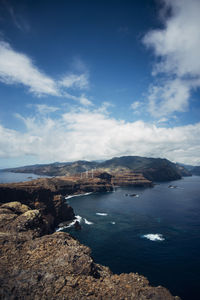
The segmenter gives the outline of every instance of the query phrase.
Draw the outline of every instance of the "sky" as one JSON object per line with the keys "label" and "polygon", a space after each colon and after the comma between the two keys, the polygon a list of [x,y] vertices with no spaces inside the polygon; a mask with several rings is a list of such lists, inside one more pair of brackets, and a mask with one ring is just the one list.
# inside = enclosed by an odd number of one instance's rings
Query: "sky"
{"label": "sky", "polygon": [[200,165],[200,19],[200,0],[66,0],[36,0],[0,0],[0,168],[14,167],[39,163],[66,162],[78,160],[103,160],[118,156],[131,155],[166,158],[174,162],[196,165]]}

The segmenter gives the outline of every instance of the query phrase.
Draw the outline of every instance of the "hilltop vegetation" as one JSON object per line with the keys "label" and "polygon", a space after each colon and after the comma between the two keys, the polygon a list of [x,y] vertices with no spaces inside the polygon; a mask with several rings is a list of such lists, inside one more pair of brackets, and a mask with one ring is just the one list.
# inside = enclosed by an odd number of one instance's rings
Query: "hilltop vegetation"
{"label": "hilltop vegetation", "polygon": [[150,158],[135,156],[124,156],[122,157],[117,157],[101,162],[78,161],[74,162],[58,163],[39,165],[26,166],[17,168],[7,169],[7,171],[25,173],[32,173],[40,175],[55,176],[68,176],[94,169],[104,171],[110,173],[116,172],[131,171],[138,173],[142,173],[147,179],[154,181],[164,181],[180,179],[183,176],[189,176],[192,174],[182,166],[173,163],[166,159],[156,158]]}

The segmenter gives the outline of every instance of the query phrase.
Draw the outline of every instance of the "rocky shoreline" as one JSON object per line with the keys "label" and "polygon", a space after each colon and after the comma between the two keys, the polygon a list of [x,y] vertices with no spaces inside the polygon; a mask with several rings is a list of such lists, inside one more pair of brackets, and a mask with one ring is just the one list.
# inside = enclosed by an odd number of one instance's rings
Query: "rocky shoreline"
{"label": "rocky shoreline", "polygon": [[116,275],[111,272],[109,268],[96,264],[91,257],[91,252],[89,248],[81,244],[67,233],[59,232],[53,233],[56,226],[60,223],[67,220],[72,220],[74,217],[73,209],[66,203],[64,195],[83,192],[91,192],[112,191],[112,183],[105,175],[89,180],[79,180],[71,178],[67,178],[40,179],[29,182],[12,184],[4,184],[0,185],[0,238],[1,242],[0,273],[0,299],[102,299],[164,299],[168,300],[181,298],[172,296],[168,290],[162,287],[150,287],[148,280],[144,277],[133,273]]}

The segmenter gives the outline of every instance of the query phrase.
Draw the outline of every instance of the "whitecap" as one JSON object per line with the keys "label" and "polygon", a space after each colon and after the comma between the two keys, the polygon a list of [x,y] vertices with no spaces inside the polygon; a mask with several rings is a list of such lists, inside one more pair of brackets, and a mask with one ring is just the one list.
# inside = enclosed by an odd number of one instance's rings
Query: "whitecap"
{"label": "whitecap", "polygon": [[91,194],[94,192],[86,192],[88,193],[77,194],[66,196],[65,199],[67,200],[71,198],[83,196],[86,196]]}
{"label": "whitecap", "polygon": [[141,236],[145,238],[146,238],[152,241],[164,241],[165,239],[162,234],[148,234]]}
{"label": "whitecap", "polygon": [[114,225],[117,223],[113,221],[113,222],[110,223]]}
{"label": "whitecap", "polygon": [[66,226],[62,226],[64,227],[60,227],[56,229],[56,233],[57,232],[61,231],[66,228]]}
{"label": "whitecap", "polygon": [[109,214],[105,213],[96,213],[96,215],[103,216],[107,216]]}
{"label": "whitecap", "polygon": [[75,218],[72,222],[65,226],[57,228],[56,231],[57,232],[62,231],[64,229],[72,227],[76,222],[77,220],[80,224],[82,220],[82,217],[78,215],[76,216],[75,217]]}
{"label": "whitecap", "polygon": [[90,225],[94,224],[92,223],[94,222],[89,221],[85,218],[84,217],[85,224]]}

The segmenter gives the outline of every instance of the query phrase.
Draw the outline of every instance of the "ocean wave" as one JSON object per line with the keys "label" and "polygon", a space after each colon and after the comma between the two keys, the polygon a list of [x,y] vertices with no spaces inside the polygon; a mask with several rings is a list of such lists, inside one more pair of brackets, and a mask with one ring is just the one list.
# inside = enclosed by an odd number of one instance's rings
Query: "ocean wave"
{"label": "ocean wave", "polygon": [[96,213],[96,215],[103,216],[107,216],[109,214],[105,213]]}
{"label": "ocean wave", "polygon": [[91,194],[94,192],[89,192],[85,193],[72,195],[70,195],[64,198],[67,200],[75,197],[86,196]]}
{"label": "ocean wave", "polygon": [[84,220],[85,224],[90,225],[94,224],[92,223],[94,222],[88,221],[85,217]]}
{"label": "ocean wave", "polygon": [[57,228],[56,231],[57,232],[62,231],[64,229],[72,227],[76,222],[77,220],[80,224],[83,218],[81,216],[77,215],[76,217],[75,215],[75,218],[72,222],[65,226]]}
{"label": "ocean wave", "polygon": [[110,223],[114,225],[117,223],[113,221],[113,222]]}
{"label": "ocean wave", "polygon": [[142,235],[143,238],[146,238],[152,241],[164,241],[165,239],[162,234],[145,234],[147,235]]}

